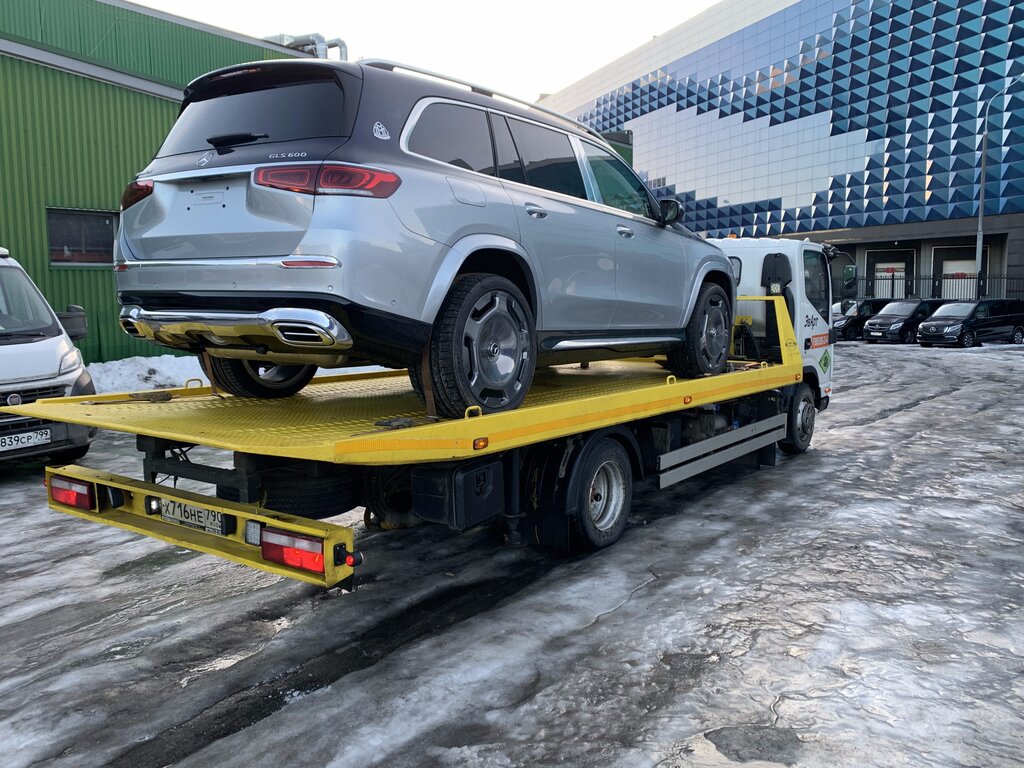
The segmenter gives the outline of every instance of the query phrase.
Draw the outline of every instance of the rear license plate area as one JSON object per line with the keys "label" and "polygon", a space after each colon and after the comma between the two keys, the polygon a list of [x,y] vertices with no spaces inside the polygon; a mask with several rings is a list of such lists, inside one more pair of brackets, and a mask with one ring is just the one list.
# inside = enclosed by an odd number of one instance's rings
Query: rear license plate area
{"label": "rear license plate area", "polygon": [[147,503],[151,510],[155,507],[163,521],[202,531],[213,534],[226,536],[235,533],[237,522],[235,516],[174,500],[152,497]]}

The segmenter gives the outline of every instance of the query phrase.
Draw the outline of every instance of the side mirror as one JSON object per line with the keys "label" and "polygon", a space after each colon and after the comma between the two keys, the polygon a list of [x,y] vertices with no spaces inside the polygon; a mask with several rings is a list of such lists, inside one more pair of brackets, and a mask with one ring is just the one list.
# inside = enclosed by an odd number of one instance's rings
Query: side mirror
{"label": "side mirror", "polygon": [[87,317],[84,308],[78,305],[68,305],[66,312],[61,312],[57,313],[58,318],[68,335],[72,341],[78,341],[87,337],[88,324]]}
{"label": "side mirror", "polygon": [[660,223],[664,226],[669,225],[679,220],[681,216],[681,210],[678,200],[671,198],[659,199],[661,219]]}

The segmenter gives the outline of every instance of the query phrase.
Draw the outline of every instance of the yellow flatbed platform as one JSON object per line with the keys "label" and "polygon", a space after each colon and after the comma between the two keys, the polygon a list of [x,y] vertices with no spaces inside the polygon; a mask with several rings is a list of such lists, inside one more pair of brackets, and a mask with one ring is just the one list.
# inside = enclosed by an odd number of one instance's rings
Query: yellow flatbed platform
{"label": "yellow flatbed platform", "polygon": [[134,400],[124,394],[87,396],[46,400],[1,410],[25,416],[84,425],[251,454],[357,465],[380,465],[433,462],[480,456],[697,406],[725,401],[802,381],[802,361],[782,299],[760,297],[760,301],[774,301],[779,315],[782,364],[763,365],[698,379],[678,380],[651,359],[595,363],[586,368],[567,366],[538,370],[525,404],[513,411],[440,421],[430,419],[412,389],[404,370],[318,378],[297,395],[280,401],[215,395],[207,386],[165,390],[164,401]]}

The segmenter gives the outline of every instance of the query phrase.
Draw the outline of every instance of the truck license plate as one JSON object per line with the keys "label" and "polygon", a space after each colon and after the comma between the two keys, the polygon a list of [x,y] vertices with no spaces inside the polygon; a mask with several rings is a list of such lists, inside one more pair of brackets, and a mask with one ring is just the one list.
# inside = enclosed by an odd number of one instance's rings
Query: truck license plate
{"label": "truck license plate", "polygon": [[161,519],[167,522],[176,523],[188,527],[214,534],[227,535],[230,531],[229,521],[233,524],[234,518],[215,511],[167,499],[160,499],[159,503]]}
{"label": "truck license plate", "polygon": [[15,450],[31,446],[49,444],[51,441],[51,433],[50,429],[40,429],[34,431],[9,435],[0,436],[0,451],[8,451]]}

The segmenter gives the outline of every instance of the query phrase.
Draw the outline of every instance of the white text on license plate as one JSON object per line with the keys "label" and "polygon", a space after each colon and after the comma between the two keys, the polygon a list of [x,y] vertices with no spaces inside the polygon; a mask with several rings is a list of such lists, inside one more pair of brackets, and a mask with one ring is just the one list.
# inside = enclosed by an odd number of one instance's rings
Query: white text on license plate
{"label": "white text on license plate", "polygon": [[34,431],[0,436],[0,452],[5,451],[10,451],[32,446],[49,444],[51,440],[51,431],[48,429],[40,429]]}
{"label": "white text on license plate", "polygon": [[211,533],[222,534],[224,521],[222,513],[168,499],[159,499],[161,519],[165,521],[175,523]]}

